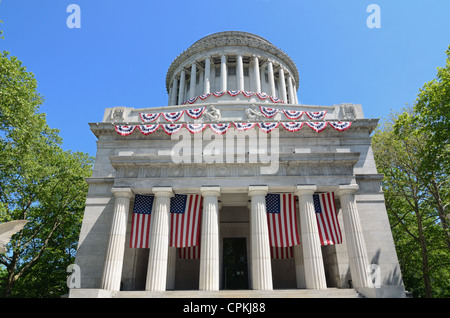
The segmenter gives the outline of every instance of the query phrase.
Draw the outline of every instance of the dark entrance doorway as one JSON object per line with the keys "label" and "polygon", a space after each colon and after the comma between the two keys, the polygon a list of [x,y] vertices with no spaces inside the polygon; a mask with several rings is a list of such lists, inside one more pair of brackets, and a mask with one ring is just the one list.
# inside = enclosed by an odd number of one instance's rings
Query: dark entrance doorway
{"label": "dark entrance doorway", "polygon": [[223,238],[223,250],[224,272],[224,289],[248,289],[248,274],[247,257],[246,238]]}

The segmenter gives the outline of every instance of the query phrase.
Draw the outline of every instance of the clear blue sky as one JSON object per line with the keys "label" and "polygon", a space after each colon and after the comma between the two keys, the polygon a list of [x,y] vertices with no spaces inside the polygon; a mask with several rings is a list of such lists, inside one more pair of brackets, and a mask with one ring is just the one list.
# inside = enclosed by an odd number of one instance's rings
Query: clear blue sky
{"label": "clear blue sky", "polygon": [[[0,17],[5,39],[0,41],[0,50],[6,50],[18,57],[37,78],[39,91],[46,99],[41,111],[46,113],[49,126],[60,129],[64,148],[96,155],[96,140],[87,123],[101,121],[106,107],[124,106],[137,108],[168,105],[165,84],[166,73],[172,61],[184,50],[200,38],[216,32],[236,30],[250,32],[266,38],[289,55],[297,65],[300,75],[299,101],[304,104],[329,105],[348,102],[362,105],[367,118],[382,118],[408,104],[412,104],[424,83],[435,78],[437,66],[445,66],[445,52],[450,44],[450,0],[418,0],[328,0],[314,1],[292,0],[159,0],[2,0],[0,4]],[[71,2],[81,7],[81,29],[69,29],[66,24],[67,8]],[[367,28],[367,5],[378,4],[381,9],[381,29]]]}

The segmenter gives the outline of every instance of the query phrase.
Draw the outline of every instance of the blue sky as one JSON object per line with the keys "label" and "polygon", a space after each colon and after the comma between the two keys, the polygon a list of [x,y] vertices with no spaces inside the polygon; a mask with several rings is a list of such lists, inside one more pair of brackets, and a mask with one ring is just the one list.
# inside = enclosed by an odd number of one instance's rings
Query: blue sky
{"label": "blue sky", "polygon": [[[0,17],[5,39],[0,41],[0,50],[5,50],[18,57],[37,78],[39,91],[46,99],[41,111],[46,113],[48,122],[51,127],[60,129],[65,149],[86,152],[94,156],[96,151],[96,140],[87,123],[101,121],[106,107],[123,106],[138,108],[167,105],[165,82],[166,73],[172,61],[184,50],[200,38],[216,32],[233,30],[250,32],[263,37],[288,54],[297,65],[300,75],[299,101],[304,104],[329,105],[347,102],[362,105],[366,118],[384,118],[393,110],[399,110],[407,104],[412,104],[424,83],[436,77],[436,67],[445,65],[445,52],[450,44],[450,0],[419,1],[415,0],[328,0],[314,1],[292,0],[168,0],[162,1],[142,0],[1,0],[0,5]],[[71,29],[66,26],[67,8],[72,2],[81,8],[81,29]],[[381,28],[368,29],[366,8],[373,3],[381,8]]]}

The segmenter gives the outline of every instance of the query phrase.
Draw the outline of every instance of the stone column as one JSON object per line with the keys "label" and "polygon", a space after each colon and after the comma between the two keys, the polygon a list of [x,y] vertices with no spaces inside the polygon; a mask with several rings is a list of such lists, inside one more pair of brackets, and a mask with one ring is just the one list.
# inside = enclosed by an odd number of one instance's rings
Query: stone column
{"label": "stone column", "polygon": [[269,240],[269,235],[266,211],[266,203],[265,198],[268,191],[268,186],[249,186],[249,195],[251,198],[251,244],[252,266],[252,285],[254,290],[272,290],[273,286],[271,266],[271,260]]}
{"label": "stone column", "polygon": [[237,56],[237,90],[244,91],[244,78],[243,65],[243,61],[242,56],[243,55],[239,54]]}
{"label": "stone column", "polygon": [[272,97],[276,97],[275,84],[273,67],[273,63],[270,59],[268,62],[268,74],[269,84],[271,92],[270,93]]}
{"label": "stone column", "polygon": [[219,226],[218,203],[218,198],[220,195],[220,187],[201,187],[201,193],[203,197],[203,203],[202,226],[200,248],[200,266],[199,289],[206,291],[219,291],[220,273],[219,250]]}
{"label": "stone column", "polygon": [[288,74],[287,79],[289,95],[289,103],[291,104],[295,104],[294,91],[292,80],[291,76],[289,75]]}
{"label": "stone column", "polygon": [[178,88],[178,78],[175,76],[173,80],[173,84],[172,93],[171,104],[169,105],[175,105],[177,104]]}
{"label": "stone column", "polygon": [[112,188],[111,191],[115,197],[113,216],[111,230],[110,229],[109,239],[104,266],[101,287],[102,289],[114,291],[119,291],[120,289],[122,270],[126,236],[126,228],[130,202],[130,199],[133,194],[130,188]]}
{"label": "stone column", "polygon": [[327,288],[320,240],[318,230],[317,220],[314,208],[313,195],[317,188],[316,186],[310,185],[305,185],[303,186],[297,186],[295,193],[299,199],[299,207],[301,231],[301,240],[302,244],[305,273],[306,288],[311,289],[325,289]]}
{"label": "stone column", "polygon": [[227,58],[225,54],[222,54],[221,57],[221,89],[222,91],[226,91],[227,89]]}
{"label": "stone column", "polygon": [[355,288],[374,287],[369,275],[369,264],[365,241],[363,235],[358,212],[355,200],[355,194],[359,187],[358,185],[354,184],[349,185],[343,185],[339,186],[338,194],[340,198],[345,232],[345,237],[347,241],[347,246],[349,257],[350,269],[353,285]]}
{"label": "stone column", "polygon": [[210,83],[211,67],[210,65],[211,61],[210,57],[207,57],[205,60],[204,80],[204,89],[203,93],[206,94],[210,93]]}
{"label": "stone column", "polygon": [[196,62],[194,61],[191,66],[190,86],[190,97],[188,98],[193,98],[197,95],[195,95],[196,87]]}
{"label": "stone column", "polygon": [[280,67],[279,74],[279,87],[280,97],[283,102],[287,103],[287,100],[286,85],[284,71],[282,67]]}
{"label": "stone column", "polygon": [[152,189],[155,196],[155,205],[152,213],[149,238],[149,255],[147,275],[146,286],[146,290],[151,291],[165,291],[166,287],[168,260],[169,237],[170,223],[170,199],[173,195],[171,187],[156,187]]}
{"label": "stone column", "polygon": [[261,79],[260,72],[259,59],[257,56],[253,56],[253,60],[254,74],[256,88],[255,86],[255,92],[261,93]]}
{"label": "stone column", "polygon": [[184,103],[185,101],[185,70],[182,70],[181,72],[180,79],[180,83],[178,99],[178,105],[180,105]]}

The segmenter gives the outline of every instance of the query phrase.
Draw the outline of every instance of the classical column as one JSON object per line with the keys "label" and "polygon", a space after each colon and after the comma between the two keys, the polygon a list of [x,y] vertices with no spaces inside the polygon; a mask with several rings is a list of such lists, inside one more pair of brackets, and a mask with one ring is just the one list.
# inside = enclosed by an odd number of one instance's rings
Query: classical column
{"label": "classical column", "polygon": [[338,194],[340,198],[345,232],[345,237],[347,242],[347,246],[349,257],[350,269],[353,286],[357,288],[360,287],[374,287],[369,275],[369,264],[367,252],[355,199],[355,194],[359,187],[355,184],[350,185],[343,185],[339,186]]}
{"label": "classical column", "polygon": [[244,78],[243,65],[243,61],[242,56],[243,55],[239,54],[237,56],[237,90],[244,91]]}
{"label": "classical column", "polygon": [[155,205],[154,210],[152,213],[149,238],[149,254],[147,275],[146,286],[146,290],[151,291],[165,291],[166,287],[168,260],[169,237],[170,221],[170,199],[173,195],[171,187],[156,187],[152,189],[155,196]]}
{"label": "classical column", "polygon": [[130,199],[133,194],[130,188],[112,188],[111,191],[115,197],[114,207],[111,230],[110,229],[109,239],[104,266],[101,287],[102,289],[114,291],[119,291],[120,287],[123,263],[126,234],[126,228],[130,202]]}
{"label": "classical column", "polygon": [[253,56],[254,77],[256,87],[255,88],[255,92],[261,93],[261,81],[260,72],[259,59],[257,56]]}
{"label": "classical column", "polygon": [[249,186],[249,195],[251,198],[251,244],[252,266],[252,284],[254,290],[272,290],[273,288],[271,265],[271,260],[269,240],[269,235],[266,211],[266,195],[268,191],[268,186]]}
{"label": "classical column", "polygon": [[184,103],[185,101],[185,72],[184,68],[181,72],[180,77],[180,83],[178,99],[178,105],[180,105]]}
{"label": "classical column", "polygon": [[291,104],[295,104],[294,91],[292,80],[291,76],[289,75],[288,74],[287,79],[289,95],[289,103]]}
{"label": "classical column", "polygon": [[200,266],[199,289],[207,291],[215,291],[219,290],[220,274],[219,251],[219,227],[218,204],[218,198],[220,195],[220,187],[201,187],[201,193],[203,197],[203,206],[202,223],[200,249]]}
{"label": "classical column", "polygon": [[315,213],[313,198],[313,195],[317,188],[316,186],[310,185],[305,185],[303,186],[297,186],[295,193],[299,199],[299,207],[301,231],[301,238],[303,253],[306,288],[311,289],[327,289],[326,281],[320,241],[318,230],[317,219]]}
{"label": "classical column", "polygon": [[273,63],[270,59],[268,62],[268,75],[270,90],[271,90],[270,94],[272,97],[276,97],[275,84],[273,67]]}
{"label": "classical column", "polygon": [[210,83],[211,67],[210,65],[211,61],[210,57],[207,57],[205,60],[204,80],[204,89],[203,93],[206,94],[210,93]]}
{"label": "classical column", "polygon": [[190,97],[188,98],[193,98],[197,95],[195,95],[196,87],[196,61],[194,61],[191,66],[190,84]]}
{"label": "classical column", "polygon": [[178,88],[178,78],[175,76],[173,80],[172,94],[171,103],[170,105],[175,105],[177,104]]}
{"label": "classical column", "polygon": [[227,89],[227,58],[225,54],[222,54],[221,57],[221,89],[222,91],[226,91]]}
{"label": "classical column", "polygon": [[280,67],[279,74],[279,85],[280,97],[283,102],[287,103],[287,100],[286,85],[284,71],[282,67]]}

